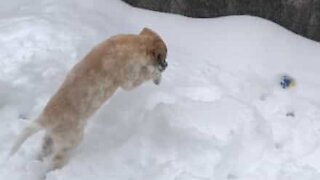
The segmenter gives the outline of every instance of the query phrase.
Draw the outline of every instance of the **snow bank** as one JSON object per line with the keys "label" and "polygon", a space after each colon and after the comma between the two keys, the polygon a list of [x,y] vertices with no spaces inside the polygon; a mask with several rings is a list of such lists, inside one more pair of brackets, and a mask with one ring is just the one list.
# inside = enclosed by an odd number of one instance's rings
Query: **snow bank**
{"label": "snow bank", "polygon": [[[315,180],[320,178],[320,150],[319,146],[320,126],[320,76],[319,67],[320,45],[290,32],[275,24],[259,18],[244,16],[239,16],[200,20],[136,9],[115,0],[42,1],[33,0],[27,2],[17,1],[1,2],[0,23],[0,110],[0,162],[4,161],[7,152],[14,138],[27,123],[36,117],[52,94],[57,88],[70,68],[96,43],[114,34],[123,33],[137,33],[145,26],[152,28],[162,36],[168,45],[169,53],[168,60],[169,66],[164,75],[161,86],[157,87],[149,83],[131,92],[119,91],[90,121],[84,141],[74,153],[70,163],[62,169],[45,174],[46,163],[34,160],[40,148],[42,133],[38,134],[26,142],[18,153],[0,168],[0,180],[34,180],[46,178],[48,180],[84,180],[95,179],[140,180],[144,179],[165,180],[235,179],[244,180]],[[278,81],[281,74],[289,74],[298,82],[294,89],[281,89]]]}

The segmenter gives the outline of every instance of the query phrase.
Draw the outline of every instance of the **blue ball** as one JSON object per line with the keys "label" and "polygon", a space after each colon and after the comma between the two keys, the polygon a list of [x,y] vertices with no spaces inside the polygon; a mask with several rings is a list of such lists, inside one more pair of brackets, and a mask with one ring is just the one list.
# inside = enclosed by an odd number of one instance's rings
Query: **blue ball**
{"label": "blue ball", "polygon": [[287,75],[282,75],[284,76],[281,76],[280,84],[283,89],[286,89],[294,86],[295,84],[295,82],[293,78]]}

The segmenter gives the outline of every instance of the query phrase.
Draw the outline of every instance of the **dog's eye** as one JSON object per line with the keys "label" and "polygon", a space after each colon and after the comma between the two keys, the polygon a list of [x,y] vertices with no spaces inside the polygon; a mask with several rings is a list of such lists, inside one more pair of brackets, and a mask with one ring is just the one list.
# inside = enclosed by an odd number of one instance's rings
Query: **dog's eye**
{"label": "dog's eye", "polygon": [[162,59],[161,54],[159,54],[157,55],[157,59],[160,63]]}
{"label": "dog's eye", "polygon": [[163,65],[165,62],[165,60],[161,54],[158,54],[157,57],[157,63],[161,65]]}

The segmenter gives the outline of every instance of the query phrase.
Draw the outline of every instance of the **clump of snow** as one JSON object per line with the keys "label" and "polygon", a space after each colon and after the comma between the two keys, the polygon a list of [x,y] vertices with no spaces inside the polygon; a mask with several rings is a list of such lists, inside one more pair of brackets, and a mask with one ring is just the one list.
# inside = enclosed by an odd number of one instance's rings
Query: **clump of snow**
{"label": "clump of snow", "polygon": [[[320,149],[319,145],[320,127],[320,73],[319,69],[320,45],[290,32],[275,24],[259,18],[244,16],[238,16],[210,19],[192,19],[179,16],[136,9],[116,0],[72,1],[37,0],[27,1],[15,0],[1,2],[0,19],[0,118],[0,165],[0,179],[31,180],[45,179],[50,180],[83,180],[96,179],[139,180],[143,179],[166,180],[202,180],[206,179],[233,180],[316,180],[320,179]],[[162,84],[158,87],[149,83],[131,92],[120,91],[90,120],[83,143],[74,153],[69,163],[62,169],[46,174],[46,163],[35,160],[43,134],[38,134],[27,141],[16,155],[5,163],[6,155],[15,137],[26,124],[38,115],[47,101],[59,86],[69,69],[98,42],[112,35],[120,33],[137,33],[145,26],[150,27],[160,34],[167,43],[169,52],[168,60],[169,66],[164,75]],[[282,89],[279,83],[282,74],[290,75],[296,82],[296,87],[288,89]]]}

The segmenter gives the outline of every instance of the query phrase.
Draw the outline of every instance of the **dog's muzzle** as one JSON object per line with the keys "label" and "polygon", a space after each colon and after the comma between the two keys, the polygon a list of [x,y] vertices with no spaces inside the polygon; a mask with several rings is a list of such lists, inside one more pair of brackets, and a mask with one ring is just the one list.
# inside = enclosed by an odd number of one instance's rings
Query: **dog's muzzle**
{"label": "dog's muzzle", "polygon": [[166,69],[168,65],[167,62],[164,61],[164,62],[159,63],[158,68],[158,72],[154,79],[153,80],[154,84],[159,85],[161,81],[162,77],[162,72]]}
{"label": "dog's muzzle", "polygon": [[159,65],[159,69],[161,73],[162,72],[166,69],[168,65],[167,62],[163,61],[165,62],[161,62]]}

